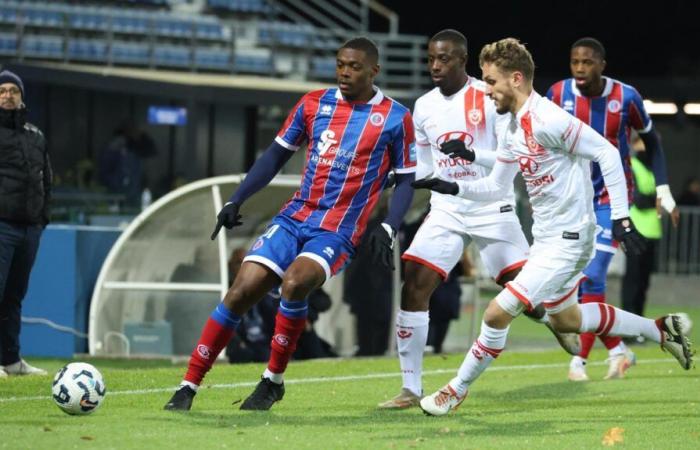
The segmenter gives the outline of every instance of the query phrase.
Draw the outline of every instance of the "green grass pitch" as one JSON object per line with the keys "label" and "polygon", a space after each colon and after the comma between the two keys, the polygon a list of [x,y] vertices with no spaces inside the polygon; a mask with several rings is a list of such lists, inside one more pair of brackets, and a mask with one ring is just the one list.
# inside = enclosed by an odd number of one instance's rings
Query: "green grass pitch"
{"label": "green grass pitch", "polygon": [[[468,398],[456,412],[444,417],[426,417],[420,410],[380,411],[375,404],[396,394],[401,386],[396,358],[348,359],[292,362],[286,375],[286,397],[269,412],[240,411],[237,406],[251,391],[264,366],[260,364],[216,365],[208,376],[189,413],[177,413],[161,410],[183,374],[184,367],[165,361],[88,360],[103,372],[108,391],[104,404],[92,416],[72,417],[57,409],[50,397],[51,377],[0,378],[0,448],[24,449],[110,448],[119,449],[171,448],[194,449],[224,448],[247,449],[399,449],[403,448],[454,449],[589,449],[614,447],[633,449],[700,449],[700,372],[696,369],[685,371],[656,345],[634,346],[639,361],[624,380],[604,381],[606,355],[598,343],[590,359],[588,383],[571,383],[566,380],[569,357],[560,350],[522,351],[519,345],[512,351],[505,351],[473,387]],[[453,376],[464,355],[427,356],[423,381],[427,393],[439,388]],[[508,342],[532,337],[547,340],[547,331],[537,330],[526,319],[518,319]],[[53,373],[68,361],[29,359]],[[700,309],[688,310],[699,325]]]}

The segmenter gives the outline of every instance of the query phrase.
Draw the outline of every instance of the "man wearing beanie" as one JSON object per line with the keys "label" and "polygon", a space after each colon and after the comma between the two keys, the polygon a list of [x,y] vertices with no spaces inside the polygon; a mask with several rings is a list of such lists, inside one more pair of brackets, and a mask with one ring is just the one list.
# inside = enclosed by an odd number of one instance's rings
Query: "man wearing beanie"
{"label": "man wearing beanie", "polygon": [[20,78],[12,72],[5,70],[0,72],[0,377],[11,375],[46,375],[46,371],[29,365],[20,357],[19,340],[21,321],[21,303],[26,293],[31,270],[35,259],[42,231],[48,222],[48,207],[51,189],[51,169],[44,136],[38,128],[26,121],[27,110],[24,104],[25,95],[24,86]]}

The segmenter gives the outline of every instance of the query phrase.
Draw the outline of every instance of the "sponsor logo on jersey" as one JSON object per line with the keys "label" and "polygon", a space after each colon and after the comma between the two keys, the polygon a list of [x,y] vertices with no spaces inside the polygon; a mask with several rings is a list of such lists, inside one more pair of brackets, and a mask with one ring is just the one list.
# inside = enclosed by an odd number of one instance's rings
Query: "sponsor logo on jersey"
{"label": "sponsor logo on jersey", "polygon": [[468,113],[468,119],[471,124],[475,126],[476,126],[481,122],[483,117],[482,113],[480,109],[471,109]]}
{"label": "sponsor logo on jersey", "polygon": [[518,162],[520,171],[524,174],[533,175],[536,173],[539,168],[539,164],[532,158],[524,156],[518,158]]}
{"label": "sponsor logo on jersey", "polygon": [[328,256],[328,258],[333,258],[334,254],[334,250],[330,247],[328,246],[324,248],[322,252]]}
{"label": "sponsor logo on jersey", "polygon": [[317,149],[319,150],[319,156],[324,154],[331,149],[334,145],[338,143],[338,140],[335,139],[335,131],[327,129],[321,133],[319,141],[317,145]]}
{"label": "sponsor logo on jersey", "polygon": [[323,115],[330,115],[332,111],[332,107],[329,105],[324,105],[321,107],[320,114]]}
{"label": "sponsor logo on jersey", "polygon": [[565,100],[563,103],[563,109],[569,111],[573,111],[574,107],[574,102],[571,100]]}
{"label": "sponsor logo on jersey", "polygon": [[436,144],[439,148],[439,146],[448,141],[455,140],[460,140],[464,142],[466,147],[471,147],[474,140],[473,136],[467,132],[461,131],[451,131],[443,134],[439,136],[436,140]]}
{"label": "sponsor logo on jersey", "polygon": [[384,117],[381,113],[376,112],[370,115],[370,123],[375,126],[381,126],[384,122],[385,118]]}
{"label": "sponsor logo on jersey", "polygon": [[609,112],[612,113],[616,113],[620,111],[621,109],[621,103],[617,100],[610,100],[608,103],[607,107]]}
{"label": "sponsor logo on jersey", "polygon": [[209,347],[203,344],[199,344],[197,347],[197,351],[200,356],[204,359],[209,359],[210,357],[210,351]]}

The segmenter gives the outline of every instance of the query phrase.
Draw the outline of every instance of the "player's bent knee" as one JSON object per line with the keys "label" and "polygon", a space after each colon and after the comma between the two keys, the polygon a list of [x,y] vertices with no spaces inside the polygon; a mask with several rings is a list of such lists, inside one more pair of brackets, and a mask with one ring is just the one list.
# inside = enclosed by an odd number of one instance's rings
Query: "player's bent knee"
{"label": "player's bent knee", "polygon": [[550,323],[554,329],[561,333],[576,333],[580,331],[581,321],[580,310],[578,309],[578,305],[574,305],[556,313],[550,313]]}
{"label": "player's bent knee", "polygon": [[483,320],[486,325],[493,328],[502,329],[508,326],[515,316],[511,315],[509,312],[502,308],[498,300],[493,298],[487,307],[484,313]]}

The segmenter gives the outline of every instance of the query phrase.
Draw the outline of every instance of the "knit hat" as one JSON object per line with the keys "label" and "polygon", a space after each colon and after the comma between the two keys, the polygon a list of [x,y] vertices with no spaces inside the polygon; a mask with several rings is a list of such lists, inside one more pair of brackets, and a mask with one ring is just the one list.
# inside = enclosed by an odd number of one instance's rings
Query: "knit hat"
{"label": "knit hat", "polygon": [[0,84],[9,83],[15,84],[21,92],[22,98],[24,101],[25,95],[23,83],[19,76],[12,72],[8,70],[3,70],[0,74]]}

